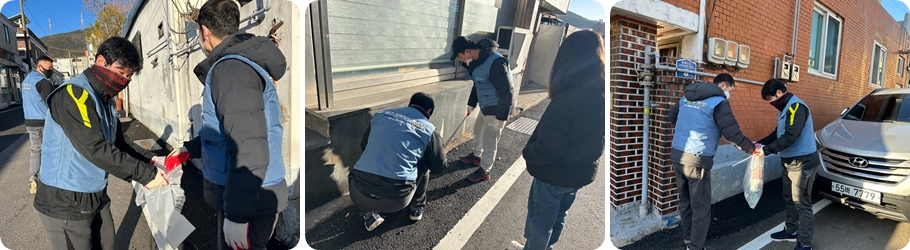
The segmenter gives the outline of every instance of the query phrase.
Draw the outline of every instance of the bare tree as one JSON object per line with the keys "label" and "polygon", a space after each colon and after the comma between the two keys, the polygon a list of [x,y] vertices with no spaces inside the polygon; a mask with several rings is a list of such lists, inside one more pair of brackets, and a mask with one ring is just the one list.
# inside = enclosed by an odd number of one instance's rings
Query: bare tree
{"label": "bare tree", "polygon": [[121,35],[120,33],[126,20],[126,16],[131,6],[131,2],[126,0],[83,0],[85,10],[89,11],[96,16],[96,20],[86,30],[85,34],[87,42],[97,47],[102,42],[108,38]]}

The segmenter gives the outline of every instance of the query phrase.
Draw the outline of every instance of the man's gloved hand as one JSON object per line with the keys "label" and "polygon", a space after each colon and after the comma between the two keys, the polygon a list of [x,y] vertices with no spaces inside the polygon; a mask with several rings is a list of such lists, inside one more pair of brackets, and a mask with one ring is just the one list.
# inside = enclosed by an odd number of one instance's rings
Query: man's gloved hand
{"label": "man's gloved hand", "polygon": [[466,106],[468,107],[467,110],[466,116],[470,116],[470,115],[474,108],[473,106]]}
{"label": "man's gloved hand", "polygon": [[233,249],[249,249],[248,230],[248,223],[237,223],[233,222],[226,218],[225,218],[223,222],[223,230],[225,242]]}
{"label": "man's gloved hand", "polygon": [[169,183],[165,176],[166,175],[166,171],[162,168],[160,167],[156,167],[157,171],[155,178],[155,179],[145,185],[145,189],[149,190],[165,186],[169,184]]}
{"label": "man's gloved hand", "polygon": [[763,145],[758,143],[755,143],[755,149],[752,154],[755,156],[764,156]]}
{"label": "man's gloved hand", "polygon": [[167,171],[169,172],[176,168],[182,167],[182,164],[188,160],[190,156],[188,150],[184,147],[180,147],[170,153],[163,162],[164,165]]}
{"label": "man's gloved hand", "polygon": [[494,119],[494,121],[492,123],[492,127],[496,130],[501,130],[503,128],[505,121],[496,119]]}

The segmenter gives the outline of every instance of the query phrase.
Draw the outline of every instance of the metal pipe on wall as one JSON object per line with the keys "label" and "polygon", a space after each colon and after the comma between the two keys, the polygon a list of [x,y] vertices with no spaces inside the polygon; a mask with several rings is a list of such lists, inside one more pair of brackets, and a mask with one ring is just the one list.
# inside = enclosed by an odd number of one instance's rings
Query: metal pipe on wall
{"label": "metal pipe on wall", "polygon": [[793,33],[792,35],[791,50],[790,54],[794,56],[795,56],[796,50],[796,46],[798,39],[798,31],[800,4],[800,0],[796,0],[796,4],[794,12]]}
{"label": "metal pipe on wall", "polygon": [[[659,53],[656,51],[652,52],[652,49],[650,45],[645,45],[645,61],[644,70],[639,73],[640,84],[644,87],[644,100],[643,111],[644,115],[643,128],[643,137],[642,146],[643,150],[642,157],[642,177],[642,195],[639,210],[639,216],[642,217],[646,216],[648,212],[648,176],[650,149],[650,112],[652,105],[650,101],[650,91],[654,83],[650,53]],[[655,57],[655,65],[657,65],[658,57]]]}

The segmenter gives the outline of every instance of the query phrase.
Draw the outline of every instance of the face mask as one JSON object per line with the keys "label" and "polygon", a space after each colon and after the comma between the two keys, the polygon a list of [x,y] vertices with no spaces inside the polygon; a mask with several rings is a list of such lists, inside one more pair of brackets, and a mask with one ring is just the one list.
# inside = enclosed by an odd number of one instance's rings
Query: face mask
{"label": "face mask", "polygon": [[731,92],[729,91],[725,91],[724,93],[726,97],[726,99],[729,99],[731,95]]}
{"label": "face mask", "polygon": [[780,111],[782,111],[786,105],[787,104],[783,101],[788,94],[786,93],[779,97],[774,101],[770,102],[770,104]]}
{"label": "face mask", "polygon": [[465,62],[466,64],[470,64],[473,60],[474,59],[468,58]]}

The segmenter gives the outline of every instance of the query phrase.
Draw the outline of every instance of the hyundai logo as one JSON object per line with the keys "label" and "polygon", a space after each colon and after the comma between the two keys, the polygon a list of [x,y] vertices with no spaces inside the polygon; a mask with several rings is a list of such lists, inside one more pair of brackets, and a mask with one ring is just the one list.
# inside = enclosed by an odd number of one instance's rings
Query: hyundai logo
{"label": "hyundai logo", "polygon": [[859,157],[851,157],[849,160],[850,165],[856,167],[863,168],[867,167],[869,163],[866,159]]}

